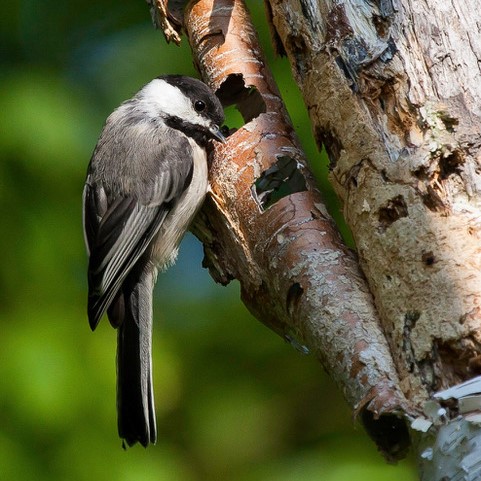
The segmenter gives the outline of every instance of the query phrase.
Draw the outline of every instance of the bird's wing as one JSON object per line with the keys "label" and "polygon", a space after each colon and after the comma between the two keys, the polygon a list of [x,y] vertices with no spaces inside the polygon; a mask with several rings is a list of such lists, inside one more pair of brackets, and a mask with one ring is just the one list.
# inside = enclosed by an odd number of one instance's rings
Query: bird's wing
{"label": "bird's wing", "polygon": [[[126,277],[157,234],[173,203],[188,186],[191,178],[192,166],[189,143],[178,138],[176,144],[168,149],[172,156],[168,158],[164,149],[159,148],[154,162],[149,159],[150,164],[143,168],[145,179],[136,179],[137,189],[126,193],[113,195],[108,192],[104,183],[96,181],[93,175],[88,175],[83,194],[83,212],[84,234],[89,254],[89,264],[88,271],[89,291],[88,314],[91,328],[95,329],[100,319],[113,300]],[[126,185],[125,179],[118,178],[118,185]],[[185,153],[185,159],[179,160],[179,152]]]}

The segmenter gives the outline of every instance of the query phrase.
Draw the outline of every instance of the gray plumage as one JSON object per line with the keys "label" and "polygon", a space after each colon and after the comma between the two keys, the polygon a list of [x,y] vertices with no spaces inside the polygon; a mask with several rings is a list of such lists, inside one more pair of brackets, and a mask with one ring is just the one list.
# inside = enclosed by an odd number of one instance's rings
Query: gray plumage
{"label": "gray plumage", "polygon": [[156,441],[156,429],[151,367],[152,293],[158,269],[163,269],[175,261],[178,245],[201,204],[208,189],[206,145],[209,139],[224,140],[217,127],[223,120],[222,107],[212,91],[200,81],[183,76],[165,76],[153,80],[111,114],[107,120],[89,164],[83,197],[83,217],[85,238],[89,256],[88,277],[88,317],[93,331],[106,311],[111,324],[118,329],[117,370],[117,402],[119,435],[129,446],[137,442],[145,446]]}

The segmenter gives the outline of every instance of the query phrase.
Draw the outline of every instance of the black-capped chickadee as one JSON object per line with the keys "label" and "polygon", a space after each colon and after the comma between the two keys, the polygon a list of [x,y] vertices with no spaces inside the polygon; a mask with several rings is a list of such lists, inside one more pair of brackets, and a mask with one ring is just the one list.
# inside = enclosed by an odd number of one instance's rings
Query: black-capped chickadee
{"label": "black-capped chickadee", "polygon": [[88,317],[93,331],[106,311],[111,325],[118,329],[117,368],[117,402],[119,435],[130,446],[138,442],[145,446],[156,441],[156,428],[151,367],[152,293],[158,270],[165,269],[175,261],[179,244],[205,197],[208,187],[208,171],[206,147],[209,139],[225,140],[219,129],[224,117],[222,106],[212,91],[200,81],[189,77],[172,75],[159,77],[147,84],[131,99],[126,101],[109,116],[91,158],[83,194],[83,215],[84,233],[89,256],[88,275]]}

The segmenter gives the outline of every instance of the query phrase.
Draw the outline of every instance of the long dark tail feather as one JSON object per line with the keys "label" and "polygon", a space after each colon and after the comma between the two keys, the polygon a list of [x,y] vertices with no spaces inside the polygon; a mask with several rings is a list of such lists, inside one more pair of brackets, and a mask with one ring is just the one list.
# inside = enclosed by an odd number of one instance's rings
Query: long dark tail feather
{"label": "long dark tail feather", "polygon": [[[130,275],[124,282],[122,288],[123,296],[118,296],[108,311],[110,322],[118,328],[117,365],[117,395],[118,427],[119,435],[130,447],[138,441],[145,447],[150,443],[156,443],[156,426],[154,400],[152,384],[152,368],[151,355],[152,333],[152,306],[153,272],[144,272],[138,276]],[[123,316],[123,319],[116,319],[116,316]],[[115,306],[119,302],[122,306]]]}

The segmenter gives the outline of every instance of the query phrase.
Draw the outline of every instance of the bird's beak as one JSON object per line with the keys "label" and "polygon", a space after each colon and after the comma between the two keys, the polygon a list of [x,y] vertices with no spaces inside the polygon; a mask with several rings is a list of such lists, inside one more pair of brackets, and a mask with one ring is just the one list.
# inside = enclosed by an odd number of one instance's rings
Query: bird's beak
{"label": "bird's beak", "polygon": [[209,127],[209,131],[213,138],[214,138],[220,142],[224,143],[226,140],[225,136],[221,133],[219,125],[213,124]]}

